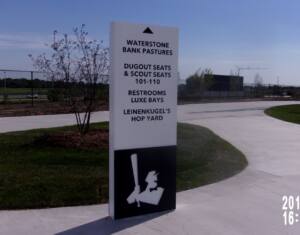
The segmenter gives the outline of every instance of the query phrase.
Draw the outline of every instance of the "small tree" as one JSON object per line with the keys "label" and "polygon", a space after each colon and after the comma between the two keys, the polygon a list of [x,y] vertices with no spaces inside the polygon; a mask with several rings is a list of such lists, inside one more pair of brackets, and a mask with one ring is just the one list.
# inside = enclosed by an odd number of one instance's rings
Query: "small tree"
{"label": "small tree", "polygon": [[263,95],[264,90],[263,83],[263,79],[259,73],[257,73],[256,75],[255,73],[254,80],[254,86],[255,96],[259,96],[258,97]]}
{"label": "small tree", "polygon": [[78,130],[83,135],[89,131],[91,116],[96,107],[96,100],[97,88],[100,83],[106,83],[109,66],[109,57],[108,48],[103,47],[103,41],[99,42],[96,40],[90,40],[88,37],[88,33],[85,29],[85,25],[83,25],[79,28],[74,28],[72,38],[68,34],[58,35],[58,31],[54,31],[52,44],[48,45],[52,51],[51,56],[44,53],[35,58],[31,55],[29,55],[33,62],[34,66],[40,71],[44,73],[49,80],[55,82],[60,81],[63,85],[63,100],[64,104],[70,106],[72,112],[75,114]]}
{"label": "small tree", "polygon": [[194,74],[187,78],[186,82],[187,90],[193,93],[197,93],[201,94],[206,90],[212,85],[212,78],[213,73],[211,69],[207,68],[203,70],[199,69],[194,73]]}
{"label": "small tree", "polygon": [[262,87],[263,85],[263,79],[259,73],[256,73],[254,77],[254,86],[257,87]]}

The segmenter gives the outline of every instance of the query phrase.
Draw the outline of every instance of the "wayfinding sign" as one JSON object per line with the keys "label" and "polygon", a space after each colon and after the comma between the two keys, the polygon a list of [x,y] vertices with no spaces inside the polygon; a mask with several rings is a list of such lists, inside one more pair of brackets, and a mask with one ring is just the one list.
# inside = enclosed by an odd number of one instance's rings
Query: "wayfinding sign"
{"label": "wayfinding sign", "polygon": [[176,199],[176,139],[177,107],[178,59],[178,29],[171,27],[164,27],[148,25],[121,23],[111,23],[111,44],[110,109],[110,136],[109,211],[112,218],[121,218],[166,210],[175,209]]}

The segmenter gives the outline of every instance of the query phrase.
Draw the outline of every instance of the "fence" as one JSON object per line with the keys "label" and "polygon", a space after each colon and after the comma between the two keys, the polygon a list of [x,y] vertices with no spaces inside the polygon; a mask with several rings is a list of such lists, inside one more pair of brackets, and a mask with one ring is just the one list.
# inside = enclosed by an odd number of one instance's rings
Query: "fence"
{"label": "fence", "polygon": [[288,86],[280,85],[282,86],[272,84],[268,84],[257,86],[253,84],[245,84],[242,91],[211,91],[196,89],[189,89],[185,84],[180,84],[178,88],[178,102],[195,102],[203,100],[212,100],[216,99],[220,100],[233,99],[271,99],[275,100],[288,99],[295,99],[300,100],[300,87],[296,86]]}
{"label": "fence", "polygon": [[[0,69],[0,117],[34,115],[40,115],[64,113],[72,113],[73,111],[72,107],[69,103],[68,92],[67,93],[68,85],[63,81],[58,79],[48,80],[46,74],[36,71]],[[107,110],[109,93],[108,84],[104,82],[108,80],[108,75],[102,75],[100,78],[100,82],[96,84],[96,100],[95,104],[96,110]],[[76,92],[77,98],[83,101],[76,107],[80,110],[84,111],[84,102],[85,100],[84,93],[89,86],[84,84],[80,84],[81,90],[76,90],[79,86],[75,84],[73,92]]]}
{"label": "fence", "polygon": [[47,101],[47,97],[48,89],[51,88],[51,82],[47,81],[43,73],[36,71],[18,70],[4,69],[0,69],[0,103],[13,103],[11,102],[19,103],[29,103],[33,106],[35,102]]}

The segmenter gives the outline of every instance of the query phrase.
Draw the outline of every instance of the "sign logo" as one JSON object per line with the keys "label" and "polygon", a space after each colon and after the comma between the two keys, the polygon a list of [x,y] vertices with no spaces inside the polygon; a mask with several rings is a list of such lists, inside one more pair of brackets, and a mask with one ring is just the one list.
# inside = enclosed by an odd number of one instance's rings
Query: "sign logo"
{"label": "sign logo", "polygon": [[143,33],[152,34],[153,34],[152,30],[148,27],[143,31]]}
{"label": "sign logo", "polygon": [[153,205],[158,205],[163,194],[164,190],[162,187],[158,187],[157,181],[158,179],[158,173],[155,171],[150,171],[147,175],[145,181],[147,185],[146,189],[142,192],[140,192],[140,186],[138,180],[138,173],[137,154],[135,153],[131,155],[131,160],[132,168],[134,179],[135,187],[133,192],[128,196],[127,200],[128,204],[131,204],[136,202],[138,207],[140,207],[140,202],[141,202]]}

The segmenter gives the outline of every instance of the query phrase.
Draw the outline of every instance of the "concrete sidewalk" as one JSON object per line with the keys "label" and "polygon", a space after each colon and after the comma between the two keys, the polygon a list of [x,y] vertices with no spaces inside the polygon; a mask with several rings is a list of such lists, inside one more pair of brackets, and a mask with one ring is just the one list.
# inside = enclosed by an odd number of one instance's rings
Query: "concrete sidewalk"
{"label": "concrete sidewalk", "polygon": [[[178,109],[178,120],[181,121],[200,118],[200,119],[215,118],[227,117],[231,115],[238,116],[250,116],[269,107],[277,105],[286,104],[297,103],[297,102],[275,101],[269,101],[265,102],[245,102],[223,103],[212,103],[185,105],[180,105]],[[35,116],[13,117],[5,117],[0,118],[0,133],[15,131],[29,130],[32,129],[44,128],[57,127],[69,125],[76,125],[76,120],[74,114],[60,114],[56,115],[39,115]],[[109,111],[101,111],[93,113],[91,118],[91,122],[109,121]]]}
{"label": "concrete sidewalk", "polygon": [[[183,192],[177,194],[177,208],[174,212],[145,216],[117,221],[113,221],[107,217],[107,205],[86,206],[35,210],[9,211],[0,211],[0,234],[91,234],[213,234],[300,234],[300,224],[298,223],[290,227],[283,226],[282,195],[300,195],[300,125],[285,122],[268,117],[263,113],[263,109],[274,105],[285,104],[287,102],[244,102],[242,103],[228,103],[189,105],[179,107],[178,115],[180,121],[208,127],[245,153],[249,162],[249,167],[241,173],[229,179],[210,185]],[[1,119],[0,120],[0,130],[2,130]]]}
{"label": "concrete sidewalk", "polygon": [[[61,126],[74,125],[76,124],[76,119],[74,114],[59,114],[57,115],[39,115],[35,116],[13,117],[5,117],[0,118],[0,133],[26,130],[44,128],[57,127]],[[92,114],[91,122],[96,122],[109,121],[109,111],[103,111],[101,112],[96,112]]]}

